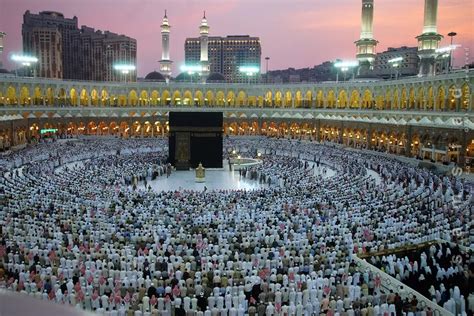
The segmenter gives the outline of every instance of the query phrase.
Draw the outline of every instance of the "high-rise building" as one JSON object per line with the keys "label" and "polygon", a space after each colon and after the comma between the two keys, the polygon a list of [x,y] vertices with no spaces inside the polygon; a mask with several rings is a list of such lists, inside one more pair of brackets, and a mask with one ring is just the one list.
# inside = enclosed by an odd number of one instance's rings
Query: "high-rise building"
{"label": "high-rise building", "polygon": [[38,62],[32,66],[35,67],[34,71],[39,77],[56,78],[64,78],[63,67],[63,63],[62,59],[63,53],[62,36],[58,29],[54,27],[31,27],[24,35],[24,51],[38,58]]}
{"label": "high-rise building", "polygon": [[[36,69],[39,76],[69,79],[106,81],[120,81],[124,75],[112,69],[115,63],[124,63],[136,65],[136,40],[132,38],[107,31],[103,32],[83,25],[79,30],[77,17],[65,18],[62,13],[50,11],[43,11],[38,14],[32,14],[27,10],[24,15],[24,21],[22,26],[23,44],[23,53],[35,55],[39,59]],[[136,71],[132,71],[125,75],[127,81],[136,81]]]}
{"label": "high-rise building", "polygon": [[[251,66],[260,69],[261,63],[261,46],[259,37],[252,37],[248,35],[232,35],[224,37],[212,36],[208,38],[208,45],[207,54],[210,73],[218,73],[222,74],[227,82],[246,82],[249,80],[246,74],[239,71],[239,67],[244,66]],[[201,47],[200,38],[187,38],[185,42],[185,61],[186,65],[200,65],[201,59]]]}
{"label": "high-rise building", "polygon": [[[419,69],[418,47],[409,47],[403,46],[396,48],[389,47],[386,51],[376,54],[374,64],[374,74],[383,78],[393,78],[401,76],[413,76],[417,74]],[[402,59],[395,63],[390,61],[396,60],[394,59]]]}

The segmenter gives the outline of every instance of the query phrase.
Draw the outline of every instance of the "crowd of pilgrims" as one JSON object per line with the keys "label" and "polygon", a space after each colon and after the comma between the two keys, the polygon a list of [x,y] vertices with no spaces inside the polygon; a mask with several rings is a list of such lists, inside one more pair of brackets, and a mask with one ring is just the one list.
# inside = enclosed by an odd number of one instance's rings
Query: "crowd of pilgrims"
{"label": "crowd of pilgrims", "polygon": [[441,243],[428,245],[424,248],[385,256],[375,256],[371,258],[371,263],[380,268],[385,272],[395,277],[402,282],[422,294],[426,297],[436,302],[455,315],[463,315],[469,306],[471,314],[474,303],[474,263],[470,261],[470,252],[462,251],[456,243],[455,245]]}
{"label": "crowd of pilgrims", "polygon": [[[389,291],[378,275],[355,265],[354,255],[397,248],[441,238],[451,239],[453,230],[461,240],[468,238],[472,192],[470,185],[456,178],[439,176],[397,161],[316,143],[254,137],[225,139],[224,149],[227,156],[236,151],[244,156],[260,157],[264,163],[245,172],[252,172],[272,183],[258,190],[154,191],[144,187],[132,187],[133,182],[164,176],[169,167],[166,163],[166,141],[162,139],[96,139],[40,144],[2,157],[0,185],[0,287],[39,298],[111,315],[403,315],[429,315],[433,312],[412,298],[405,304],[400,294]],[[314,173],[314,165],[334,170],[334,176],[327,177]],[[465,313],[473,310],[470,304]]]}

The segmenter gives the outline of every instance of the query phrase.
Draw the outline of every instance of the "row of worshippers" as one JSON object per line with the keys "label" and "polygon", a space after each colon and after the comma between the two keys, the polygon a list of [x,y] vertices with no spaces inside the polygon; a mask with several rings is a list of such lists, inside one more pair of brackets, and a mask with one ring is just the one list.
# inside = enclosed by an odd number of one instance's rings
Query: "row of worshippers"
{"label": "row of worshippers", "polygon": [[[226,146],[232,147],[237,142],[253,150],[277,151],[279,168],[269,168],[264,171],[279,180],[282,185],[254,191],[232,190],[212,190],[204,193],[192,191],[151,192],[143,190],[134,191],[122,181],[122,175],[161,156],[161,151],[144,153],[132,140],[129,151],[125,141],[120,155],[97,151],[98,157],[69,168],[54,170],[39,163],[32,163],[14,179],[5,174],[0,180],[0,186],[3,190],[1,216],[2,238],[0,252],[4,270],[3,285],[11,290],[29,292],[38,297],[100,311],[134,311],[141,313],[162,310],[193,308],[195,313],[267,313],[271,315],[321,313],[346,315],[398,311],[406,305],[384,291],[377,276],[358,268],[350,258],[355,253],[394,248],[445,235],[453,227],[463,229],[468,221],[467,210],[445,201],[445,191],[455,182],[397,162],[361,154],[349,154],[337,147],[257,138],[253,140],[230,140]],[[337,171],[333,176],[322,179],[310,172],[292,157],[309,156]],[[382,181],[378,186],[367,170],[369,166],[380,175]],[[411,298],[409,311],[427,309]]]}

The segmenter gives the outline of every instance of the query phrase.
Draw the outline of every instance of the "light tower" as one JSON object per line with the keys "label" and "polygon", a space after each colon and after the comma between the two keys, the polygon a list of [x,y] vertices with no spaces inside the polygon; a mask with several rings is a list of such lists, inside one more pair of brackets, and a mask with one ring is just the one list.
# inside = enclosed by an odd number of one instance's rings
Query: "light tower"
{"label": "light tower", "polygon": [[162,57],[160,61],[159,60],[160,66],[160,71],[165,78],[168,83],[171,76],[171,66],[172,62],[170,59],[169,45],[170,27],[167,16],[167,13],[165,9],[165,14],[161,25],[162,45]]}
{"label": "light tower", "polygon": [[2,66],[2,61],[3,45],[3,40],[6,35],[6,33],[0,31],[0,69],[2,69],[3,65]]}
{"label": "light tower", "polygon": [[199,28],[200,32],[200,55],[201,75],[202,79],[204,82],[207,78],[209,74],[210,70],[208,58],[208,41],[209,25],[208,27],[205,11]]}
{"label": "light tower", "polygon": [[423,33],[416,37],[418,41],[418,55],[420,59],[420,67],[419,76],[434,75],[435,71],[436,51],[439,47],[439,43],[443,37],[443,36],[437,33],[437,20],[438,0],[425,0],[424,11],[424,22]]}
{"label": "light tower", "polygon": [[355,42],[357,48],[357,52],[356,56],[359,62],[359,75],[361,76],[368,75],[373,68],[373,64],[375,57],[376,50],[375,49],[378,42],[373,37],[373,22],[374,4],[374,0],[362,0],[361,30],[361,34],[359,40]]}

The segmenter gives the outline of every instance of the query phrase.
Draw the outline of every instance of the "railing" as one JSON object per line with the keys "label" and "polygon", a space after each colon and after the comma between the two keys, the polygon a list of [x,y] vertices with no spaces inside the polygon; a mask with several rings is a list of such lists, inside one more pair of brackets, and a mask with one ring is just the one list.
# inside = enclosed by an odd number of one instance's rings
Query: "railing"
{"label": "railing", "polygon": [[381,279],[381,285],[387,292],[391,290],[395,293],[399,293],[402,298],[403,299],[410,296],[415,296],[422,308],[428,307],[432,310],[434,315],[444,316],[451,315],[455,316],[450,312],[444,308],[433,302],[418,292],[399,281],[376,267],[372,265],[365,260],[361,259],[354,255],[352,259],[355,261],[359,268],[365,269],[370,271],[376,275],[379,275]]}
{"label": "railing", "polygon": [[466,76],[471,78],[474,73],[474,69],[462,69],[450,73],[433,76],[427,76],[421,77],[417,76],[409,77],[402,77],[396,80],[371,80],[363,79],[351,81],[333,81],[311,82],[285,83],[258,83],[254,84],[242,83],[215,83],[193,82],[169,82],[171,83],[161,82],[140,81],[132,82],[101,81],[66,79],[59,79],[36,77],[21,77],[10,75],[0,75],[0,82],[36,83],[48,83],[57,84],[62,82],[67,83],[74,83],[81,85],[120,86],[136,87],[141,86],[178,87],[187,87],[194,86],[199,87],[203,86],[222,87],[229,87],[236,86],[258,88],[263,88],[267,87],[270,89],[276,86],[298,87],[303,86],[318,86],[325,87],[337,85],[340,86],[356,86],[379,85],[395,85],[399,83],[416,83],[430,81],[434,81],[450,79],[458,79]]}

